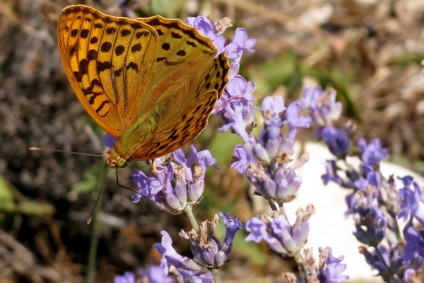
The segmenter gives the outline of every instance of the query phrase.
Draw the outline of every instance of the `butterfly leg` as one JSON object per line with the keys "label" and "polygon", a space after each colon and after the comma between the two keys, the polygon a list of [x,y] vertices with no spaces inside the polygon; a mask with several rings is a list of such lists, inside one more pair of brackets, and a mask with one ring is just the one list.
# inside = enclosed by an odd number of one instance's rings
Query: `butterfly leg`
{"label": "butterfly leg", "polygon": [[154,174],[158,174],[163,172],[165,171],[164,169],[160,170],[158,170],[156,166],[156,162],[155,160],[157,159],[153,159],[152,162],[152,169]]}

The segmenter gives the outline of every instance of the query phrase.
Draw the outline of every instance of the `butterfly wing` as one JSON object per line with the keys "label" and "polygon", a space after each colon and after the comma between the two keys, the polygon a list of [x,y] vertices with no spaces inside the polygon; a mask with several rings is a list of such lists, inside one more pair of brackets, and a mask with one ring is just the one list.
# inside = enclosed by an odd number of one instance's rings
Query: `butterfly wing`
{"label": "butterfly wing", "polygon": [[87,112],[96,122],[100,127],[113,136],[118,137],[138,116],[140,101],[146,98],[144,94],[152,78],[153,70],[153,63],[146,64],[146,58],[154,58],[157,48],[157,34],[155,30],[145,23],[124,18],[108,16],[90,7],[81,5],[65,7],[60,17],[58,25],[58,40],[61,59],[71,85],[79,100]]}
{"label": "butterfly wing", "polygon": [[156,116],[157,130],[151,134],[150,138],[139,143],[131,159],[138,160],[148,160],[166,154],[175,150],[196,137],[206,126],[210,114],[213,110],[216,101],[220,98],[228,80],[227,75],[229,68],[226,56],[222,53],[216,58],[217,50],[210,39],[200,34],[195,28],[185,25],[179,20],[171,20],[158,16],[148,18],[139,19],[155,29],[158,34],[158,49],[156,61],[154,68],[155,72],[152,78],[151,87],[145,104],[140,107],[140,117],[149,112]]}
{"label": "butterfly wing", "polygon": [[177,115],[163,127],[161,131],[157,132],[151,140],[139,147],[132,157],[135,160],[147,160],[162,156],[179,148],[199,135],[206,126],[210,115],[213,110],[217,100],[221,97],[228,79],[227,78],[229,67],[225,54],[221,54],[214,60],[213,68],[209,70],[208,74],[199,86],[195,93],[197,93],[196,97],[183,107]]}
{"label": "butterfly wing", "polygon": [[215,59],[217,51],[210,39],[199,34],[197,30],[184,24],[179,20],[170,20],[157,16],[149,18],[132,20],[125,18],[108,16],[92,8],[81,5],[74,5],[64,9],[59,20],[58,31],[60,55],[67,75],[78,98],[88,113],[104,130],[118,139],[108,158],[109,164],[118,164],[116,160],[139,159],[148,159],[171,152],[197,136],[204,128],[216,102],[221,95],[227,81],[228,65],[226,56],[222,54]]}

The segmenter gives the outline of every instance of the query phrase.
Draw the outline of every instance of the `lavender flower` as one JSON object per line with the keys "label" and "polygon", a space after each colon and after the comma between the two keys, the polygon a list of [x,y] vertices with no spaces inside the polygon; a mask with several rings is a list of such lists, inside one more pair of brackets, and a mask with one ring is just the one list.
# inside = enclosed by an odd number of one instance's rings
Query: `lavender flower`
{"label": "lavender flower", "polygon": [[248,39],[248,35],[246,30],[242,28],[237,28],[234,35],[232,42],[225,46],[225,50],[226,54],[229,58],[233,59],[229,73],[229,78],[233,78],[239,71],[240,62],[244,49],[251,53],[256,51],[252,48],[256,43],[256,39]]}
{"label": "lavender flower", "polygon": [[358,145],[362,153],[361,158],[364,164],[367,165],[374,166],[378,166],[382,160],[388,156],[387,151],[388,150],[381,147],[381,143],[379,139],[375,139],[373,140],[367,145],[365,139],[360,139],[358,143]]}
{"label": "lavender flower", "polygon": [[158,266],[155,265],[145,269],[140,269],[137,274],[132,272],[125,272],[124,275],[117,275],[114,279],[114,283],[135,283],[139,282],[160,283],[169,283],[173,282],[172,277],[164,275],[163,270]]}
{"label": "lavender flower", "polygon": [[369,265],[375,269],[379,271],[379,275],[383,278],[385,282],[401,282],[402,275],[396,274],[396,272],[402,272],[402,270],[405,270],[406,266],[403,266],[401,257],[402,255],[401,246],[394,244],[392,244],[389,250],[384,245],[380,245],[377,249],[371,252],[364,247],[360,247],[360,253],[364,254],[366,260]]}
{"label": "lavender flower", "polygon": [[318,273],[319,282],[326,283],[336,283],[346,281],[350,277],[342,274],[345,270],[347,265],[341,263],[344,259],[343,255],[337,258],[332,255],[332,250],[329,246],[323,249],[319,248],[320,255],[319,274]]}
{"label": "lavender flower", "polygon": [[201,34],[210,38],[213,42],[216,47],[217,47],[218,51],[217,55],[223,52],[224,50],[225,38],[223,35],[219,34],[216,33],[211,23],[207,18],[200,16],[198,17],[189,17],[186,19],[186,23],[191,26],[195,27]]}
{"label": "lavender flower", "polygon": [[327,160],[326,163],[325,167],[326,169],[326,173],[321,176],[321,178],[323,181],[324,185],[326,185],[331,181],[338,184],[343,187],[348,188],[350,187],[349,182],[345,181],[345,179],[340,176],[339,173],[340,169],[337,167],[336,160]]}
{"label": "lavender flower", "polygon": [[254,158],[249,154],[246,151],[242,145],[237,145],[234,150],[235,156],[233,156],[233,161],[231,165],[231,167],[235,168],[242,174],[246,173],[247,170],[249,165],[254,162]]}
{"label": "lavender flower", "polygon": [[243,51],[246,50],[251,53],[255,51],[253,47],[256,43],[256,39],[248,39],[248,35],[246,30],[242,28],[237,28],[234,34],[233,40],[229,43],[222,34],[226,27],[232,26],[230,23],[221,24],[225,22],[229,20],[217,21],[214,26],[207,18],[203,17],[189,17],[186,21],[187,24],[193,26],[202,34],[208,37],[212,40],[218,51],[217,55],[225,51],[226,56],[233,61],[230,68],[229,74],[229,78],[231,79],[236,76],[239,70],[239,63],[243,54]]}
{"label": "lavender flower", "polygon": [[240,136],[241,136],[243,140],[247,140],[249,134],[252,126],[254,112],[254,108],[252,104],[253,100],[252,94],[255,88],[254,82],[247,82],[242,76],[238,75],[240,61],[244,50],[251,52],[254,52],[253,47],[257,41],[253,39],[249,39],[246,30],[242,29],[236,29],[233,41],[224,47],[226,55],[232,60],[229,75],[229,80],[222,96],[216,105],[216,113],[220,115],[223,119],[225,124],[221,129],[222,132],[230,129]]}
{"label": "lavender flower", "polygon": [[362,166],[361,167],[361,176],[355,181],[354,182],[355,187],[361,190],[365,190],[368,186],[373,186],[371,187],[378,188],[380,185],[380,180],[379,176],[372,166],[368,165],[364,165]]}
{"label": "lavender flower", "polygon": [[[137,203],[142,196],[154,202],[157,207],[163,210],[176,214],[182,213],[189,206],[191,207],[197,205],[201,200],[204,188],[204,178],[207,167],[213,165],[216,161],[207,150],[203,151],[197,152],[194,146],[190,147],[190,156],[186,159],[181,148],[174,152],[173,157],[169,164],[165,167],[159,164],[158,168],[161,172],[149,178],[144,172],[139,171],[133,172],[133,180],[139,189],[139,194],[133,195],[133,202]],[[157,159],[158,165],[161,161]]]}
{"label": "lavender flower", "polygon": [[[317,137],[325,141],[338,160],[328,160],[326,164],[326,173],[322,177],[325,184],[331,181],[354,191],[347,197],[348,213],[353,215],[356,230],[353,234],[360,241],[369,247],[360,247],[360,251],[365,257],[369,265],[378,270],[381,277],[387,282],[399,282],[412,279],[423,266],[424,258],[424,231],[417,229],[413,226],[413,221],[417,220],[423,225],[424,215],[420,189],[410,176],[399,178],[405,186],[398,191],[392,175],[387,181],[380,171],[380,163],[388,156],[387,149],[382,148],[380,141],[376,138],[368,144],[364,139],[359,140],[358,145],[361,152],[360,157],[361,161],[360,170],[349,164],[345,159],[349,150],[349,143],[345,130],[334,127],[332,124],[341,112],[340,104],[336,103],[334,93],[325,94],[318,87],[313,90],[305,91],[302,107],[309,109],[314,124],[319,126],[317,133]],[[396,220],[396,216],[405,220],[410,219],[403,232],[405,242],[400,239],[399,225]]]}
{"label": "lavender flower", "polygon": [[126,272],[122,275],[119,275],[115,276],[114,281],[114,283],[136,283],[136,277],[135,273],[131,272]]}
{"label": "lavender flower", "polygon": [[241,57],[244,50],[246,50],[251,53],[254,53],[255,51],[253,48],[256,43],[256,39],[248,39],[248,35],[247,31],[243,28],[237,28],[234,34],[233,41],[230,43],[225,47],[225,51],[228,57],[229,58],[234,59],[239,62]]}
{"label": "lavender flower", "polygon": [[216,113],[220,115],[223,118],[225,125],[219,130],[223,132],[229,129],[231,129],[244,140],[247,140],[249,135],[248,128],[253,122],[254,113],[254,109],[252,104],[253,100],[252,94],[255,88],[254,82],[247,82],[242,76],[236,76],[228,82],[222,97],[216,104]]}
{"label": "lavender flower", "polygon": [[323,140],[328,146],[331,153],[339,159],[343,159],[347,156],[350,146],[350,142],[348,138],[345,130],[331,126],[327,126],[316,131],[316,137]]}
{"label": "lavender flower", "polygon": [[320,87],[316,87],[312,89],[306,88],[303,93],[303,98],[300,102],[302,109],[310,109],[310,116],[314,124],[321,127],[326,126],[332,125],[333,121],[337,120],[340,117],[342,109],[342,105],[340,102],[336,102],[336,93],[333,91],[323,91]]}
{"label": "lavender flower", "polygon": [[[265,120],[264,127],[261,131],[259,137],[247,137],[246,131],[242,137],[245,143],[244,146],[237,146],[235,150],[235,156],[232,167],[237,169],[240,173],[244,173],[256,189],[256,194],[261,196],[268,200],[280,203],[288,202],[293,199],[301,184],[301,179],[294,171],[300,167],[307,161],[306,155],[292,164],[289,156],[293,151],[294,139],[298,128],[309,126],[310,119],[306,117],[299,117],[299,112],[300,108],[298,103],[292,103],[286,108],[281,97],[266,97],[262,104],[262,114]],[[282,133],[282,127],[288,127],[288,133],[284,136]]]}
{"label": "lavender flower", "polygon": [[297,218],[295,224],[291,225],[288,221],[285,215],[274,212],[266,216],[254,217],[247,222],[246,229],[250,234],[246,237],[245,241],[253,241],[257,243],[261,242],[262,240],[266,241],[271,249],[285,256],[294,256],[301,250],[306,242],[309,231],[309,218],[315,211],[314,206],[310,205],[306,207],[306,211],[300,208],[296,211]]}
{"label": "lavender flower", "polygon": [[143,280],[150,283],[169,283],[173,282],[172,278],[169,276],[165,276],[161,267],[157,265],[155,265],[145,269],[143,269],[139,270],[142,280]]}
{"label": "lavender flower", "polygon": [[404,228],[403,233],[406,241],[405,250],[405,259],[407,260],[411,260],[420,257],[422,262],[424,258],[424,231],[422,230],[418,230],[411,224],[413,223],[410,223]]}
{"label": "lavender flower", "polygon": [[181,274],[203,274],[207,273],[209,270],[219,268],[227,261],[231,251],[234,238],[237,231],[241,229],[241,222],[237,219],[232,219],[229,214],[220,213],[226,228],[226,237],[222,245],[215,235],[216,229],[219,219],[217,214],[211,222],[207,221],[201,223],[199,233],[194,230],[187,233],[183,231],[179,232],[181,237],[190,243],[192,252],[194,256],[195,260],[184,257],[177,253],[172,246],[172,241],[169,235],[166,231],[162,231],[162,242],[154,245],[163,256],[161,264],[165,274],[168,274],[169,266],[174,266],[179,269]]}
{"label": "lavender flower", "polygon": [[233,240],[237,231],[242,227],[239,219],[234,219],[228,214],[219,213],[222,219],[223,219],[226,230],[226,236],[224,241],[222,244],[215,236],[217,226],[219,222],[218,214],[217,216],[216,214],[212,221],[205,221],[201,223],[199,233],[194,230],[187,233],[183,231],[180,232],[180,237],[190,243],[192,252],[197,263],[201,264],[205,269],[215,269],[220,267],[226,263],[231,252]]}
{"label": "lavender flower", "polygon": [[172,246],[172,240],[170,236],[166,231],[161,231],[162,239],[161,243],[157,243],[153,245],[162,255],[161,266],[165,275],[167,275],[169,271],[169,266],[174,266],[178,268],[195,271],[199,273],[205,273],[204,268],[193,260],[186,257],[180,255]]}
{"label": "lavender flower", "polygon": [[377,246],[384,238],[387,226],[387,222],[386,218],[383,214],[379,206],[377,198],[372,196],[372,192],[365,193],[357,192],[356,196],[361,199],[357,199],[356,204],[353,208],[355,226],[357,230],[353,233],[358,240],[359,241],[369,246]]}
{"label": "lavender flower", "polygon": [[419,221],[421,225],[424,225],[424,205],[421,198],[422,193],[418,185],[411,176],[407,176],[398,179],[402,180],[404,187],[399,190],[399,195],[401,208],[401,212],[397,216],[406,220],[408,216],[412,216]]}

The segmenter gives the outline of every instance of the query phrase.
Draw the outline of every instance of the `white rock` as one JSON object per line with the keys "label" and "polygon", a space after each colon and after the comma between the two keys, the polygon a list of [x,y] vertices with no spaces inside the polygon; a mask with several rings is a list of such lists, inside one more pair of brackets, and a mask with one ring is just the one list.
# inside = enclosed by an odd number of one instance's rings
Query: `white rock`
{"label": "white rock", "polygon": [[[295,212],[299,206],[305,208],[307,204],[311,203],[316,207],[316,212],[310,219],[310,232],[307,245],[305,246],[314,248],[314,254],[318,256],[318,247],[322,247],[331,246],[334,257],[344,256],[344,261],[347,265],[347,269],[344,274],[349,275],[351,280],[360,280],[357,282],[383,282],[380,277],[376,277],[377,271],[371,269],[365,261],[363,255],[358,253],[358,246],[363,245],[356,240],[352,233],[355,230],[353,221],[351,217],[345,217],[346,205],[345,200],[345,196],[349,194],[350,190],[344,189],[333,183],[331,183],[326,186],[322,182],[321,177],[325,172],[325,160],[334,158],[324,145],[308,143],[306,147],[306,152],[309,153],[310,159],[299,171],[303,181],[297,197],[294,201],[285,205],[285,207],[289,218],[294,224]],[[386,178],[391,174],[402,177],[406,175],[412,175],[421,187],[424,183],[424,179],[411,171],[397,165],[383,162],[381,166],[381,171]],[[359,160],[356,160],[356,164],[359,164]]]}

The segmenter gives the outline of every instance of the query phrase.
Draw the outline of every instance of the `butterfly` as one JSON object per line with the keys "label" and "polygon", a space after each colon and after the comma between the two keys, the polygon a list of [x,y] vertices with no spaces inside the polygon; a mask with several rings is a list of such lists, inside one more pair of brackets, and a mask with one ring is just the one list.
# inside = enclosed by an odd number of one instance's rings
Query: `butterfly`
{"label": "butterfly", "polygon": [[58,42],[61,59],[67,76],[76,95],[86,111],[103,130],[117,139],[116,144],[107,152],[107,163],[111,166],[123,167],[131,160],[151,160],[169,153],[179,148],[196,137],[205,127],[217,101],[221,96],[228,80],[229,63],[224,53],[219,54],[211,39],[202,35],[194,28],[177,19],[167,19],[160,16],[132,19],[107,15],[91,7],[82,5],[67,6],[62,12],[58,22]]}

